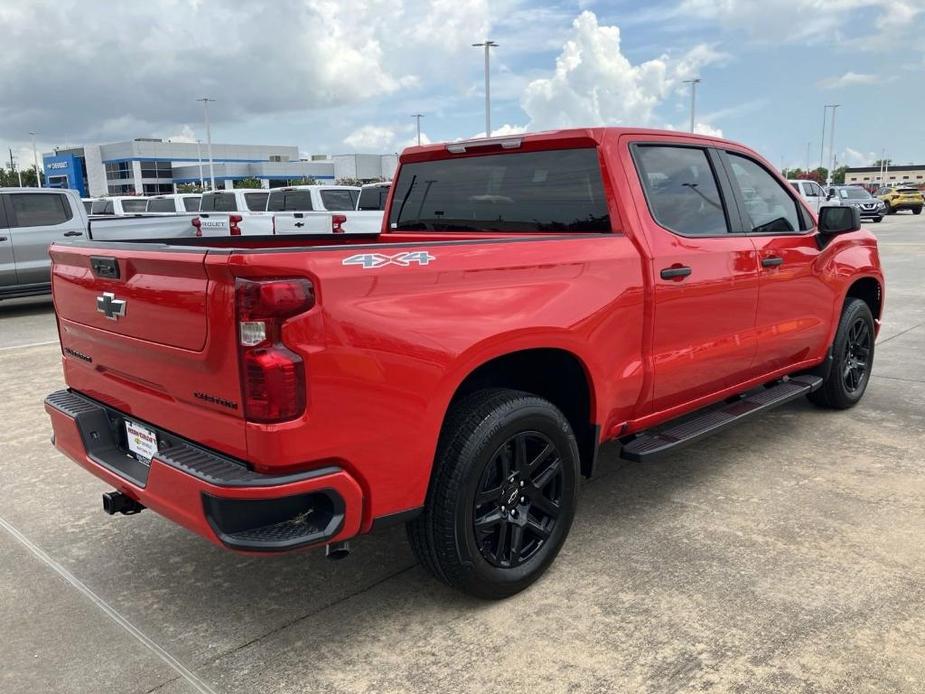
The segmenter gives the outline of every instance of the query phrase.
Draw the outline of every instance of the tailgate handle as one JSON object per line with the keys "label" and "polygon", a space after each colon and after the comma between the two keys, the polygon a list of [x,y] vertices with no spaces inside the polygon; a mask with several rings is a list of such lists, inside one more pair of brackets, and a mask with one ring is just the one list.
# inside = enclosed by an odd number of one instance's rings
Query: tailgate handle
{"label": "tailgate handle", "polygon": [[63,232],[63,237],[73,237],[82,236],[84,232],[74,231]]}
{"label": "tailgate handle", "polygon": [[116,279],[120,279],[120,271],[117,260],[113,257],[91,256],[90,262],[93,273],[97,276],[107,278]]}

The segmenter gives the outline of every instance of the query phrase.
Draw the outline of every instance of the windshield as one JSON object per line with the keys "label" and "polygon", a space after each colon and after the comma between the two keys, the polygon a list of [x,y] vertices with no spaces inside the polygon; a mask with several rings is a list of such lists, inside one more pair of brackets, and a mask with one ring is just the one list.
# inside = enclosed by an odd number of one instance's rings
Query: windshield
{"label": "windshield", "polygon": [[597,150],[592,148],[484,155],[407,164],[402,166],[395,187],[390,216],[390,228],[408,230],[471,231],[611,231],[610,220],[603,188]]}
{"label": "windshield", "polygon": [[374,186],[367,188],[363,188],[360,193],[357,208],[359,210],[366,210],[379,211],[384,210],[390,186]]}
{"label": "windshield", "polygon": [[133,199],[131,200],[122,200],[122,207],[124,213],[142,213],[146,211],[147,203],[147,199]]}
{"label": "windshield", "polygon": [[233,193],[209,193],[203,195],[200,202],[200,211],[205,212],[230,212],[237,211],[235,196]]}
{"label": "windshield", "polygon": [[175,205],[173,199],[167,198],[155,198],[148,201],[146,212],[175,212]]}
{"label": "windshield", "polygon": [[872,196],[867,191],[862,188],[852,187],[847,188],[839,188],[839,195],[841,199],[860,200],[870,199]]}
{"label": "windshield", "polygon": [[267,211],[312,211],[311,190],[276,190],[271,192],[268,200],[267,207]]}
{"label": "windshield", "polygon": [[355,210],[359,191],[346,189],[329,189],[320,191],[321,197],[325,210],[332,211],[342,211]]}

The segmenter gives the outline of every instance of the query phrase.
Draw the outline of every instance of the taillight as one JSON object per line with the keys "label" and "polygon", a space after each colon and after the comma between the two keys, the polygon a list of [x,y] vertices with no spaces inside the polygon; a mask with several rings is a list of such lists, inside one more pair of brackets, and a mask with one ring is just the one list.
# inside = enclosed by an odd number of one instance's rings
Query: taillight
{"label": "taillight", "polygon": [[195,226],[195,237],[202,237],[201,221],[200,217],[197,216],[192,218],[191,223],[194,228]]}
{"label": "taillight", "polygon": [[343,224],[347,222],[347,216],[340,214],[332,214],[332,233],[345,233],[345,231],[342,227]]}
{"label": "taillight", "polygon": [[255,281],[239,278],[236,282],[236,307],[238,322],[238,338],[244,409],[246,420],[265,423],[280,422],[298,417],[304,412],[306,404],[306,379],[304,361],[283,343],[281,327],[285,320],[311,309],[315,302],[314,286],[309,280],[298,278]]}
{"label": "taillight", "polygon": [[230,235],[235,236],[241,236],[241,230],[238,225],[244,218],[240,215],[236,215],[232,214],[234,215],[229,215],[229,227]]}

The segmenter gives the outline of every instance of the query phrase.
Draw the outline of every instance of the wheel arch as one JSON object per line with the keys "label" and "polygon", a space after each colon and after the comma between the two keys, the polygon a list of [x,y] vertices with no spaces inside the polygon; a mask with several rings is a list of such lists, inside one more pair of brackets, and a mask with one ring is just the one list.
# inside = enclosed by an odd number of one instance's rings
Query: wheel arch
{"label": "wheel arch", "polygon": [[595,420],[595,392],[591,373],[585,361],[573,351],[560,347],[531,347],[505,353],[484,360],[472,368],[458,384],[448,402],[441,423],[441,431],[454,404],[467,395],[481,389],[499,387],[528,392],[548,400],[562,411],[572,427],[578,445],[582,474],[587,477],[593,472],[600,435],[600,425]]}
{"label": "wheel arch", "polygon": [[868,305],[874,318],[878,325],[881,317],[883,305],[883,288],[879,278],[868,276],[854,280],[847,290],[842,305],[843,307],[849,298],[857,298],[862,300]]}

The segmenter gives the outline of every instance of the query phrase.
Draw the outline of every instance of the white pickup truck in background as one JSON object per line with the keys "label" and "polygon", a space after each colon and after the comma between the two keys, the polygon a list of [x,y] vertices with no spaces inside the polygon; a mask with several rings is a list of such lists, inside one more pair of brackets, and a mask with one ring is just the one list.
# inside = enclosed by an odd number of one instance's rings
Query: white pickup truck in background
{"label": "white pickup truck in background", "polygon": [[200,215],[193,220],[197,236],[260,235],[272,234],[272,219],[266,212],[266,208],[269,191],[261,189],[235,189],[233,190],[219,190],[203,193],[200,203]]}
{"label": "white pickup truck in background", "polygon": [[383,215],[382,209],[366,210],[357,210],[361,195],[361,188],[349,186],[307,185],[279,188],[271,191],[267,209],[273,216],[273,234],[337,233],[380,233]]}
{"label": "white pickup truck in background", "polygon": [[380,182],[362,185],[356,208],[359,211],[384,211],[386,203],[391,186],[391,182]]}
{"label": "white pickup truck in background", "polygon": [[91,205],[90,216],[100,216],[104,215],[111,216],[119,216],[142,213],[146,211],[148,197],[132,196],[104,196],[93,200]]}
{"label": "white pickup truck in background", "polygon": [[199,213],[201,194],[180,193],[182,194],[168,194],[151,196],[147,201],[146,214],[194,214]]}

